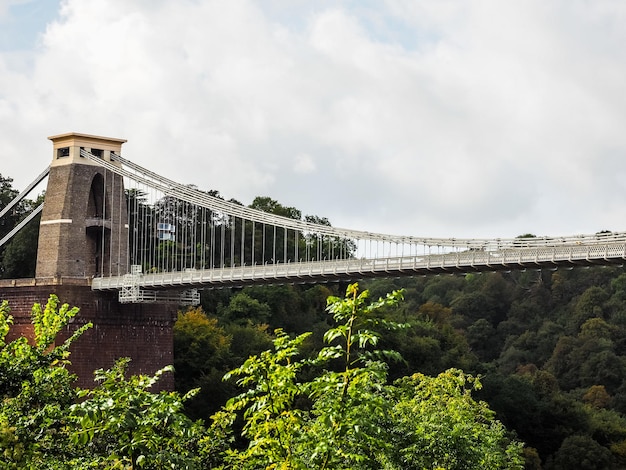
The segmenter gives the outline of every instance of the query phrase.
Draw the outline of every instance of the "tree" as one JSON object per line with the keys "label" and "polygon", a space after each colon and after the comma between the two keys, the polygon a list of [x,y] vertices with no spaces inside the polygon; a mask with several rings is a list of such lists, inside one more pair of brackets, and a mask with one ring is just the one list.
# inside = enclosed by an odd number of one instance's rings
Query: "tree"
{"label": "tree", "polygon": [[244,324],[250,322],[258,324],[267,323],[270,317],[271,312],[268,305],[252,297],[245,293],[241,292],[232,297],[228,306],[224,310],[223,314],[230,322]]}
{"label": "tree", "polygon": [[284,206],[277,201],[272,199],[269,197],[265,197],[257,196],[249,206],[251,208],[264,211],[270,213],[284,217],[299,220],[303,217],[301,211],[293,207]]}
{"label": "tree", "polygon": [[610,451],[596,442],[591,437],[578,435],[566,437],[554,458],[547,463],[546,468],[550,470],[569,470],[574,468],[582,470],[605,470],[612,467],[613,459]]}
{"label": "tree", "polygon": [[591,406],[595,408],[606,408],[610,402],[611,398],[606,389],[603,385],[592,385],[586,392],[583,396],[583,401]]}
{"label": "tree", "polygon": [[[240,377],[237,383],[249,389],[230,401],[224,410],[232,423],[239,412],[243,412],[244,423],[243,436],[249,440],[247,448],[242,451],[228,454],[226,462],[234,468],[255,468],[282,464],[286,468],[361,468],[365,465],[374,463],[377,454],[386,444],[380,422],[384,417],[388,403],[381,391],[385,385],[386,371],[381,361],[375,361],[366,348],[377,343],[380,335],[369,327],[382,322],[372,317],[374,310],[397,302],[401,295],[398,291],[370,305],[366,305],[367,291],[359,293],[357,285],[350,285],[345,299],[329,297],[328,310],[339,324],[326,332],[325,341],[329,344],[312,360],[296,359],[301,345],[311,333],[306,333],[292,339],[279,329],[273,350],[249,358],[242,366],[229,373],[226,377]],[[327,365],[334,361],[341,364],[340,371],[324,370],[310,381],[299,383],[299,373],[306,367]],[[306,403],[304,407],[296,406],[299,401]],[[396,325],[384,324],[389,328]]]}
{"label": "tree", "polygon": [[474,400],[471,396],[472,391],[481,389],[480,380],[455,369],[451,369],[434,377],[418,374],[396,381],[396,399],[390,419],[392,423],[392,449],[396,449],[387,462],[388,468],[403,469],[444,468],[449,469],[481,468],[485,469],[522,468],[521,444],[511,439],[503,425],[495,419],[495,414],[485,402]]}
{"label": "tree", "polygon": [[78,396],[82,401],[70,407],[70,441],[76,448],[71,462],[75,467],[112,468],[128,468],[132,469],[146,467],[152,469],[195,468],[200,463],[197,445],[202,431],[199,423],[193,422],[183,414],[183,402],[194,394],[195,390],[182,397],[174,392],[151,393],[150,389],[163,373],[172,371],[171,367],[163,368],[153,376],[142,375],[126,377],[125,372],[130,359],[122,358],[109,371],[99,370],[94,373],[99,384],[95,389],[79,391]]}
{"label": "tree", "polygon": [[223,328],[219,326],[216,318],[209,318],[202,310],[200,306],[179,314],[174,327],[174,361],[176,390],[183,394],[196,388],[201,390],[186,403],[186,413],[192,417],[207,419],[218,410],[221,405],[236,392],[233,386],[221,380],[224,374],[233,367],[232,360],[231,346],[232,336],[226,333]]}
{"label": "tree", "polygon": [[497,346],[497,342],[493,340],[496,335],[496,330],[488,320],[481,318],[472,323],[467,329],[467,340],[473,351],[485,362],[496,358],[499,353],[499,349]]}
{"label": "tree", "polygon": [[358,285],[354,284],[347,287],[345,298],[329,297],[327,309],[336,323],[323,337],[327,345],[313,358],[300,357],[301,350],[309,332],[292,338],[278,329],[273,349],[251,357],[240,367],[227,374],[227,378],[235,378],[244,391],[229,401],[223,410],[215,415],[209,433],[216,436],[215,442],[227,442],[229,436],[236,438],[235,423],[240,419],[243,424],[240,448],[221,448],[221,462],[227,468],[316,468],[320,469],[421,468],[426,462],[449,465],[453,468],[521,468],[521,444],[508,439],[504,427],[496,421],[485,403],[472,401],[467,383],[478,389],[479,381],[456,370],[434,379],[416,375],[389,386],[385,360],[400,359],[394,351],[380,349],[381,331],[394,330],[407,326],[378,317],[377,311],[396,305],[403,297],[399,290],[371,303],[367,291],[359,292]]}
{"label": "tree", "polygon": [[39,229],[40,215],[38,215],[19,231],[5,247],[2,257],[3,277],[8,278],[30,278],[35,277]]}
{"label": "tree", "polygon": [[51,295],[44,309],[38,303],[33,306],[32,314],[35,336],[33,345],[23,336],[9,343],[4,342],[13,322],[6,300],[0,306],[0,393],[3,406],[0,410],[0,467],[5,468],[47,468],[51,462],[64,462],[68,456],[67,437],[65,425],[69,409],[77,396],[72,384],[74,378],[65,367],[68,363],[69,347],[90,325],[84,325],[59,346],[55,344],[56,335],[79,311],[65,304],[59,307],[58,297]]}

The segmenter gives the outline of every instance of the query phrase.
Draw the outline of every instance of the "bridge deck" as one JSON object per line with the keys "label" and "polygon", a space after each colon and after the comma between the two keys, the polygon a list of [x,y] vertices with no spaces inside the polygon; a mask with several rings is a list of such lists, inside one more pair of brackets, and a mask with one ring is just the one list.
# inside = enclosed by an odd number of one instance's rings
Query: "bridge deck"
{"label": "bridge deck", "polygon": [[130,284],[149,289],[234,287],[255,284],[289,283],[346,280],[387,275],[391,276],[414,275],[437,273],[461,273],[505,270],[536,269],[566,266],[621,264],[626,260],[626,243],[615,243],[584,245],[569,244],[536,248],[520,248],[495,251],[471,250],[424,256],[399,257],[379,259],[357,259],[301,263],[271,264],[198,270],[190,269],[184,271],[96,278],[92,281],[92,288],[97,290],[120,289]]}

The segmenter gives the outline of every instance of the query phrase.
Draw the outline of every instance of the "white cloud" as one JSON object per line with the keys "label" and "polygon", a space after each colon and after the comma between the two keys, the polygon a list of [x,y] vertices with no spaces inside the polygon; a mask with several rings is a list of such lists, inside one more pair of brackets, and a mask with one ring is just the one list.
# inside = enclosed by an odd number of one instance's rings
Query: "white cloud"
{"label": "white cloud", "polygon": [[295,156],[293,164],[293,171],[298,174],[304,175],[314,173],[316,169],[316,165],[313,159],[310,155],[306,154],[299,154]]}
{"label": "white cloud", "polygon": [[3,142],[0,172],[23,186],[47,164],[51,151],[45,136],[72,131],[126,138],[125,156],[167,176],[249,203],[256,195],[267,195],[310,214],[328,217],[334,225],[406,234],[453,236],[514,236],[521,233],[555,234],[626,228],[621,216],[626,200],[622,175],[626,177],[626,97],[622,91],[626,66],[626,4],[610,1],[501,2],[497,1],[388,1],[374,6],[355,2],[310,2],[190,1],[64,0],[60,15],[43,33],[41,48],[34,51],[33,67],[16,67],[9,55],[0,53],[0,136]]}

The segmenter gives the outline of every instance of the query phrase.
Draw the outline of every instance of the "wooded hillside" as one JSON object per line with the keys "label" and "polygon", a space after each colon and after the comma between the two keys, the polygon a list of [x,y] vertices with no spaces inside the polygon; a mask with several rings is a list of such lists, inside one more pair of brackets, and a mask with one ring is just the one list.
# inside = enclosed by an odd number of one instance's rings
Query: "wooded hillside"
{"label": "wooded hillside", "polygon": [[[385,319],[410,323],[410,328],[385,334],[382,347],[399,351],[405,361],[390,364],[390,379],[418,372],[434,376],[452,366],[482,377],[483,387],[478,396],[487,401],[499,419],[533,450],[527,450],[530,468],[621,468],[626,462],[626,274],[622,267],[598,267],[567,270],[453,275],[368,281],[360,283],[375,297],[397,289],[404,289],[405,302],[396,309],[386,313]],[[234,291],[204,291],[202,306],[206,316],[198,309],[181,315],[176,326],[175,347],[177,382],[182,391],[195,386],[202,386],[202,392],[189,406],[194,416],[207,416],[235,392],[233,385],[219,380],[225,371],[245,357],[268,347],[272,331],[279,327],[294,335],[307,331],[317,332],[304,345],[311,350],[319,349],[322,343],[320,333],[328,328],[328,317],[323,313],[325,296],[341,291],[345,286],[344,285],[252,287]]]}

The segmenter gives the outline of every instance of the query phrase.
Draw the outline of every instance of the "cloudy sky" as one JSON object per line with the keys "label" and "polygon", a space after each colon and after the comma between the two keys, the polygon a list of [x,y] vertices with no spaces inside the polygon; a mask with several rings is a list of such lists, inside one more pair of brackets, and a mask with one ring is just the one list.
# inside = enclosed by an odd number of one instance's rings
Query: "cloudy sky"
{"label": "cloudy sky", "polygon": [[539,235],[564,235],[626,229],[626,2],[619,0],[457,0],[314,0],[0,0],[0,174],[14,179],[14,187],[22,189],[51,161],[52,153],[48,136],[72,131],[127,139],[123,156],[182,183],[192,183],[249,205],[255,196],[269,196],[306,214],[328,217],[334,226],[406,235],[456,237],[510,237],[529,232]]}

